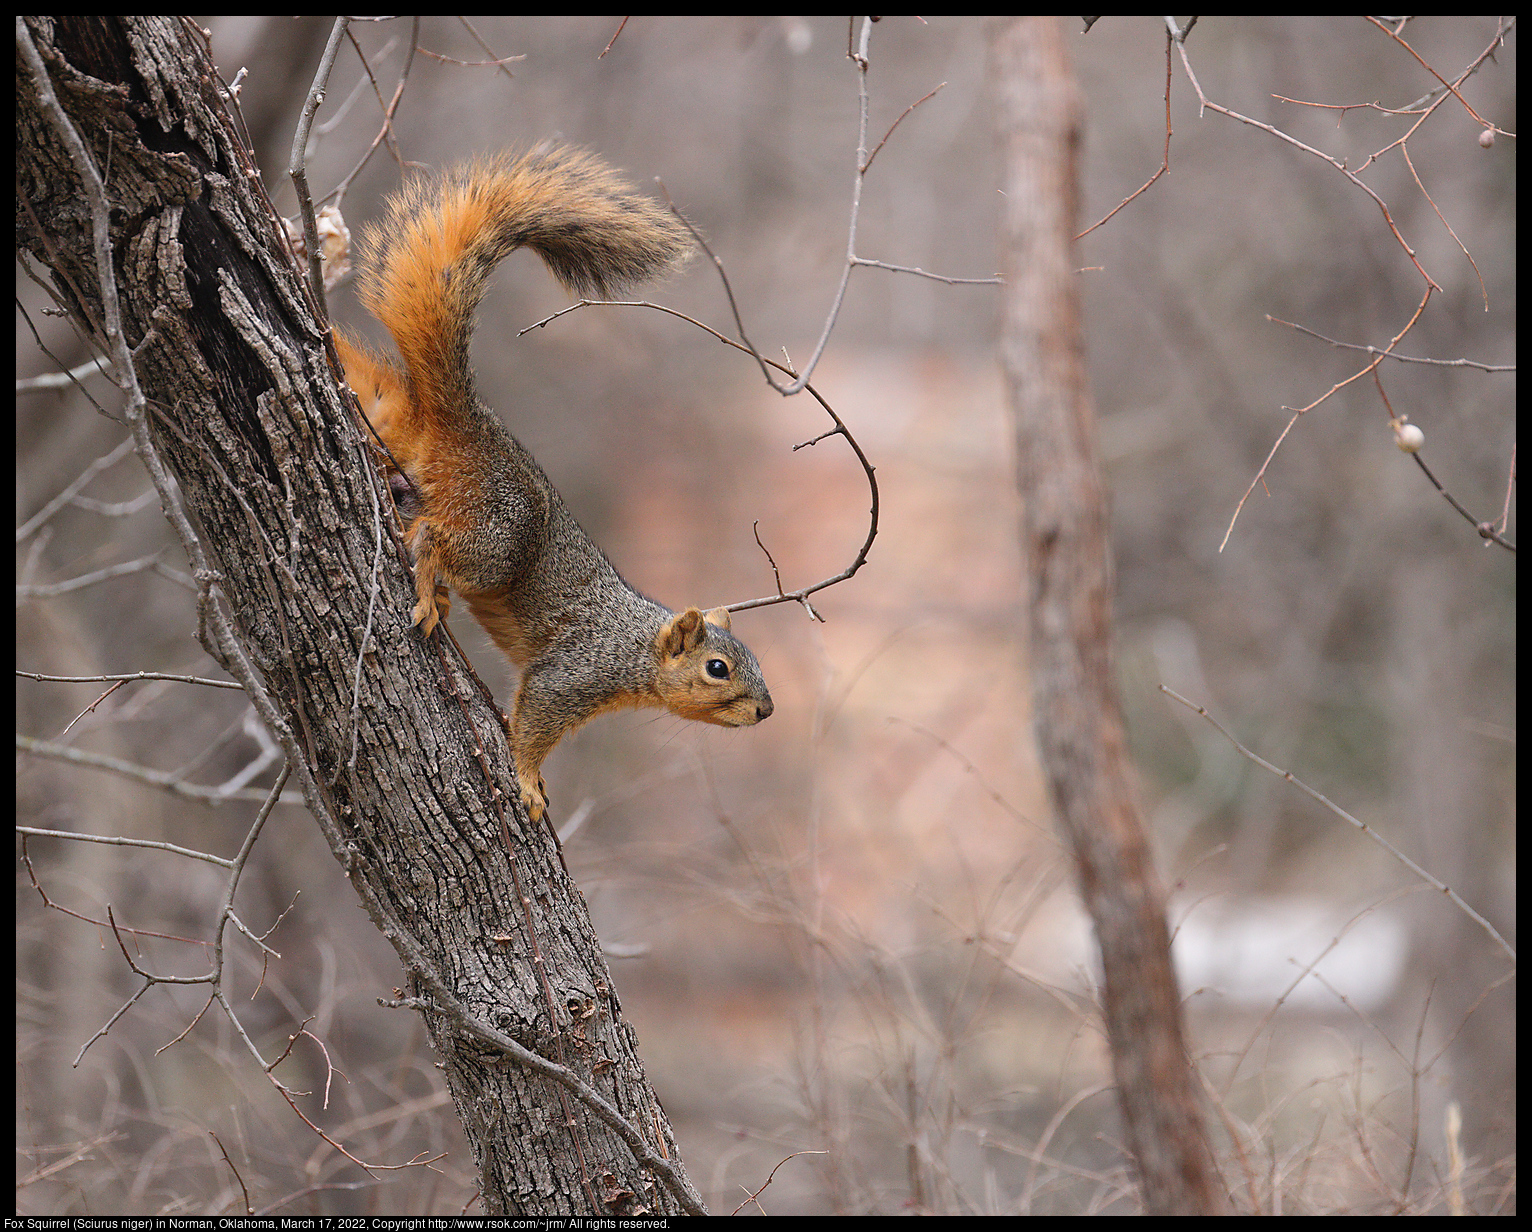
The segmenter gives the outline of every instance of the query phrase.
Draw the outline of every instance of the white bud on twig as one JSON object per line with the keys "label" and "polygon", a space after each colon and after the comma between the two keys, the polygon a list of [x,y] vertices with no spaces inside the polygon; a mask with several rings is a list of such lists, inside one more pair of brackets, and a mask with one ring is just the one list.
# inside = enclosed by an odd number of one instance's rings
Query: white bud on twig
{"label": "white bud on twig", "polygon": [[1393,426],[1396,437],[1396,444],[1401,451],[1412,454],[1418,452],[1424,442],[1424,433],[1419,427],[1401,420],[1394,422]]}

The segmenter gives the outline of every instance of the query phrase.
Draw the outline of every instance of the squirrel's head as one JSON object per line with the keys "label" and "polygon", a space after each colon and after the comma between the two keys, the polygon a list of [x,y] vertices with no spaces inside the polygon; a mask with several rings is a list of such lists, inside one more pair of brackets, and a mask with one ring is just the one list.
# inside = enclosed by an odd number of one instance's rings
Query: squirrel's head
{"label": "squirrel's head", "polygon": [[657,689],[666,709],[680,717],[730,727],[753,725],[770,716],[775,708],[754,653],[731,633],[728,611],[720,607],[704,613],[694,606],[672,616],[660,629],[654,640],[658,672]]}

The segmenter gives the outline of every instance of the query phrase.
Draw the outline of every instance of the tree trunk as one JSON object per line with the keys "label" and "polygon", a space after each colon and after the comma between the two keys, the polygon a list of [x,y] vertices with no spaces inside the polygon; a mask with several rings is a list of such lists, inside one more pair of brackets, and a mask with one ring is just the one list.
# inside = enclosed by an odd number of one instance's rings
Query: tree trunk
{"label": "tree trunk", "polygon": [[1139,1165],[1147,1214],[1219,1214],[1226,1203],[1202,1119],[1197,1077],[1187,1054],[1161,890],[1133,793],[1114,679],[1111,645],[1108,522],[1085,365],[1074,243],[1082,106],[1055,18],[1016,18],[994,27],[992,68],[1002,153],[1004,310],[1002,352],[1016,434],[1031,638],[1030,661],[1036,736],[1056,815],[1074,854],[1081,894],[1095,926],[1103,967],[1102,1003],[1129,1149]]}
{"label": "tree trunk", "polygon": [[[490,1213],[620,1215],[702,1212],[636,1051],[581,894],[563,870],[549,832],[528,822],[516,796],[500,720],[461,662],[409,626],[414,593],[390,500],[338,380],[331,353],[195,24],[166,17],[17,18],[17,246],[51,272],[53,289],[78,326],[106,351],[108,299],[98,271],[91,184],[65,134],[77,131],[110,203],[110,267],[124,335],[147,406],[146,436],[175,478],[210,563],[201,604],[203,644],[250,689],[361,901],[403,958],[412,1005],[421,1010],[478,1163],[484,1205]],[[213,603],[230,615],[235,636],[220,639]]]}

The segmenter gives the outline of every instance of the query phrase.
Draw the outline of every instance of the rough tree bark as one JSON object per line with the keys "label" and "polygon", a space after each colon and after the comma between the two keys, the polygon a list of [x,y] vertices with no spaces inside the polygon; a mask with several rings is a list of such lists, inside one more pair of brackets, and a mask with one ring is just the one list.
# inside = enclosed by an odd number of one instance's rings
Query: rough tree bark
{"label": "rough tree bark", "polygon": [[1000,133],[1003,190],[1002,269],[1005,278],[1002,355],[1015,426],[1025,554],[1029,584],[1030,660],[1036,736],[1056,815],[1073,851],[1081,893],[1096,930],[1103,966],[1102,1003],[1128,1145],[1138,1164],[1148,1214],[1218,1214],[1227,1203],[1203,1123],[1197,1077],[1188,1058],[1160,886],[1134,795],[1114,680],[1110,619],[1111,575],[1107,514],[1086,371],[1074,246],[1082,109],[1057,18],[1007,18],[993,28],[991,71]]}
{"label": "rough tree bark", "polygon": [[[116,335],[127,343],[147,414],[136,435],[146,462],[162,458],[196,527],[192,557],[206,553],[199,631],[207,649],[241,681],[287,753],[294,777],[364,905],[405,963],[410,1004],[421,1011],[477,1159],[484,1204],[490,1213],[622,1215],[703,1210],[681,1167],[670,1127],[648,1083],[579,889],[568,879],[546,830],[528,823],[515,794],[500,722],[462,666],[408,626],[413,593],[390,502],[336,376],[331,355],[196,25],[165,17],[17,18],[17,245],[49,272],[59,303],[110,358]],[[100,278],[93,228],[109,203],[110,280]]]}

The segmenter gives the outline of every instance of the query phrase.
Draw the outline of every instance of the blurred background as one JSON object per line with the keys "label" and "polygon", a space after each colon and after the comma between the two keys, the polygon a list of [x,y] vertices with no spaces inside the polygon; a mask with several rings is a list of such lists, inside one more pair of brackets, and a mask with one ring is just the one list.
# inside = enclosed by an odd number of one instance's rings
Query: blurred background
{"label": "blurred background", "polygon": [[[1514,556],[1480,538],[1399,449],[1372,379],[1354,381],[1300,419],[1223,541],[1237,506],[1289,419],[1367,361],[1269,317],[1351,344],[1385,346],[1414,315],[1426,287],[1374,200],[1331,165],[1266,131],[1199,108],[1177,55],[1170,172],[1079,245],[1089,353],[1116,535],[1119,675],[1199,1059],[1240,1209],[1302,1213],[1514,1210],[1514,965],[1484,931],[1340,818],[1249,760],[1159,685],[1203,705],[1254,751],[1324,794],[1445,881],[1514,943]],[[865,569],[812,601],[738,614],[734,629],[758,652],[777,706],[763,727],[726,732],[643,711],[603,718],[563,742],[544,768],[567,856],[612,956],[613,975],[692,1178],[716,1214],[759,1195],[769,1214],[1135,1212],[1094,996],[1093,945],[1042,795],[1031,731],[1010,422],[996,363],[997,290],[859,267],[814,382],[878,468],[881,527]],[[390,1164],[446,1150],[436,1165],[369,1177],[297,1122],[214,1011],[166,1052],[203,1005],[197,990],[154,989],[71,1064],[136,986],[110,933],[45,906],[18,859],[18,1212],[205,1213],[244,1210],[226,1150],[257,1207],[299,1213],[458,1213],[474,1198],[473,1165],[417,1019],[376,1005],[401,978],[306,812],[279,808],[239,889],[239,914],[281,957],[233,947],[245,1024],[270,1056],[304,1020],[342,1074],[304,1110],[362,1159]],[[725,264],[750,338],[767,355],[806,361],[843,270],[859,125],[846,18],[633,18],[603,59],[619,18],[427,19],[392,130],[402,158],[428,168],[554,136],[595,148],[641,184],[658,178]],[[868,481],[840,439],[793,450],[832,426],[815,403],[767,390],[754,362],[678,319],[639,309],[587,308],[518,338],[568,299],[529,253],[498,273],[474,345],[481,387],[630,582],[670,606],[727,604],[777,590],[754,526],[792,590],[842,570],[867,534]],[[1515,455],[1513,372],[1515,303],[1515,138],[1480,146],[1481,125],[1453,99],[1424,119],[1396,114],[1439,84],[1403,46],[1360,18],[1203,18],[1186,45],[1206,97],[1342,161],[1367,182],[1438,287],[1399,353],[1470,364],[1387,363],[1378,371],[1391,404],[1425,431],[1423,459],[1477,519],[1500,519]],[[996,273],[997,168],[983,20],[886,18],[872,31],[867,79],[871,145],[918,99],[865,178],[857,255],[964,279]],[[18,681],[18,731],[208,783],[273,780],[266,740],[239,694],[152,681],[123,688],[63,732],[104,687]],[[18,599],[18,666],[62,674],[148,670],[216,674],[196,643],[192,595],[151,569],[86,588]],[[1087,105],[1081,230],[1145,183],[1164,156],[1166,36],[1159,18],[1105,18],[1071,45]],[[31,839],[35,878],[61,908],[201,940],[224,888],[218,869],[163,853]],[[191,804],[129,779],[22,755],[17,814],[25,825],[152,838],[232,855],[255,806]],[[159,551],[184,568],[140,466],[129,456],[17,545],[19,581],[44,586]],[[296,211],[283,167],[329,19],[207,18],[224,80],[248,67],[240,102],[278,210]],[[68,391],[26,395],[17,416],[19,526],[122,440],[122,430]],[[307,160],[316,195],[349,177],[380,127],[380,106],[355,50],[343,47]],[[1420,18],[1402,37],[1453,81],[1495,40],[1496,18]],[[1515,32],[1461,89],[1480,117],[1515,132]],[[727,298],[707,260],[646,295],[733,334]],[[385,99],[397,83],[411,28],[401,19],[352,26]],[[385,147],[352,180],[340,208],[356,232],[402,174]],[[18,271],[19,303],[65,367],[89,357]],[[453,628],[501,700],[515,678],[469,619]],[[303,1039],[277,1073],[293,1088],[325,1090],[324,1053]],[[145,937],[144,954],[163,969],[203,969],[201,945]],[[330,295],[337,321],[383,341],[345,283]],[[18,314],[19,374],[55,370]]]}

